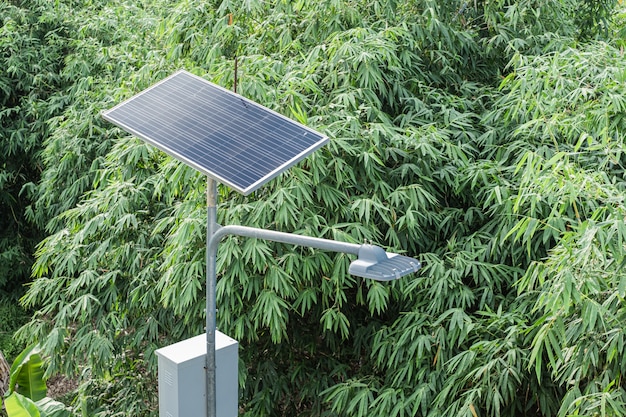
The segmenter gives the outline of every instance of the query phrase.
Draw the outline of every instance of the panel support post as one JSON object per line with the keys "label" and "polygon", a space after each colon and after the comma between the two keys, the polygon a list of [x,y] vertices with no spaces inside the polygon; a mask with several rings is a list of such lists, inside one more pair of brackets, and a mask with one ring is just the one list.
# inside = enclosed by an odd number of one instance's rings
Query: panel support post
{"label": "panel support post", "polygon": [[207,271],[206,286],[206,343],[207,347],[206,358],[206,417],[216,417],[217,412],[216,399],[216,374],[215,351],[216,311],[216,267],[217,245],[209,245],[213,236],[218,228],[217,219],[217,205],[218,201],[217,190],[217,182],[213,179],[207,176],[207,218],[206,267]]}

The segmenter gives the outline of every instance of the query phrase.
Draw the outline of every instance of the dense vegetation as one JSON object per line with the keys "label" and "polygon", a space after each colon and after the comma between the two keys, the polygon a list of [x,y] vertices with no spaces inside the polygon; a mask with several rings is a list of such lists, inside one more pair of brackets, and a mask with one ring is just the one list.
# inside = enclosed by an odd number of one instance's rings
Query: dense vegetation
{"label": "dense vegetation", "polygon": [[219,247],[218,320],[220,329],[240,341],[241,410],[245,415],[434,416],[514,416],[625,415],[624,361],[626,274],[623,269],[626,234],[624,130],[626,126],[626,79],[622,4],[608,0],[385,1],[355,0],[247,2],[174,0],[68,1],[22,0],[0,4],[1,124],[0,208],[0,223],[0,287],[25,282],[35,241],[34,279],[22,301],[37,313],[17,334],[23,342],[39,342],[49,359],[49,372],[70,374],[82,383],[75,406],[90,415],[156,415],[154,349],[204,331],[205,180],[200,174],[101,120],[100,113],[182,67],[230,89],[238,66],[238,92],[329,135],[331,144],[247,198],[220,187],[219,221],[349,241],[371,241],[419,258],[424,266],[418,275],[386,285],[347,276],[348,257],[250,239],[228,239]]}

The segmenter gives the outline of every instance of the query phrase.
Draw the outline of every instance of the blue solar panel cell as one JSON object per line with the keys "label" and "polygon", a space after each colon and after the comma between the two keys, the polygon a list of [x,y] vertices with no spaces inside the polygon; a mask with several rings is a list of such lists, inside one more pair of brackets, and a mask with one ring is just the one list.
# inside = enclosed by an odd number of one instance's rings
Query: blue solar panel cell
{"label": "blue solar panel cell", "polygon": [[246,195],[254,191],[277,175],[327,143],[327,137],[315,131],[252,101],[185,71],[180,71],[103,113],[103,117],[190,166]]}

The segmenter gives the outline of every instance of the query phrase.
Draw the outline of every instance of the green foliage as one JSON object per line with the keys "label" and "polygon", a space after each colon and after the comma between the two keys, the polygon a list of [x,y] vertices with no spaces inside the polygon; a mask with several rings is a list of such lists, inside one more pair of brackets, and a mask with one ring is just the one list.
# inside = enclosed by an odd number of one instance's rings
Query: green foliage
{"label": "green foliage", "polygon": [[40,417],[40,413],[36,406],[34,402],[28,398],[18,393],[14,393],[7,397],[4,402],[8,415],[12,417]]}
{"label": "green foliage", "polygon": [[[8,417],[68,417],[71,415],[67,408],[61,403],[54,400],[48,397],[45,397],[40,400],[35,402],[29,398],[18,393],[14,392],[4,400],[4,405],[6,408]],[[0,407],[2,404],[2,400],[0,397]]]}
{"label": "green foliage", "polygon": [[348,276],[349,257],[252,239],[228,238],[218,248],[218,321],[220,329],[241,342],[241,412],[257,416],[513,416],[622,415],[626,398],[622,388],[624,265],[624,76],[622,51],[605,42],[581,43],[575,2],[553,0],[469,2],[331,0],[321,4],[302,1],[195,2],[190,0],[142,2],[127,0],[110,4],[91,2],[32,3],[37,23],[54,22],[40,39],[65,39],[54,52],[57,82],[41,118],[41,180],[34,186],[29,218],[48,233],[37,248],[34,277],[22,302],[37,313],[18,333],[20,340],[37,341],[50,358],[48,371],[68,373],[81,381],[81,408],[90,415],[156,415],[155,348],[203,332],[206,220],[204,177],[103,121],[98,113],[183,67],[222,85],[240,93],[329,135],[330,144],[247,198],[220,187],[219,223],[247,225],[353,242],[372,241],[419,258],[424,266],[418,275],[386,285]]}
{"label": "green foliage", "polygon": [[11,362],[25,347],[16,341],[13,336],[16,330],[29,321],[30,315],[19,305],[19,301],[17,297],[9,296],[0,296],[0,350],[6,357],[7,361]]}
{"label": "green foliage", "polygon": [[60,62],[62,58],[64,28],[59,23],[59,19],[44,3],[37,11],[20,8],[4,1],[0,6],[0,69],[0,186],[0,283],[0,291],[11,292],[28,280],[34,247],[40,237],[39,231],[29,220],[25,210],[32,198],[32,184],[38,180],[41,170],[37,155],[48,129],[48,120],[58,114],[64,102],[53,95],[60,87]]}
{"label": "green foliage", "polygon": [[[623,414],[623,395],[619,382],[621,365],[612,365],[612,358],[618,351],[620,308],[611,302],[613,291],[619,291],[623,275],[620,266],[624,261],[622,238],[624,211],[623,197],[624,181],[622,141],[624,122],[621,112],[623,89],[620,52],[605,44],[591,44],[583,49],[575,50],[567,48],[553,55],[519,61],[516,71],[504,81],[502,87],[510,92],[500,101],[502,110],[491,116],[508,124],[513,122],[517,153],[504,156],[513,158],[520,186],[509,202],[516,217],[506,238],[524,245],[529,263],[518,289],[528,311],[539,314],[528,330],[532,349],[529,359],[539,381],[549,380],[560,387],[562,401],[558,406],[558,415],[591,414],[601,402],[606,416]],[[532,254],[548,243],[549,248],[544,257],[531,259]]]}
{"label": "green foliage", "polygon": [[620,0],[579,0],[575,20],[580,29],[580,36],[585,39],[594,37],[598,35],[605,39],[609,38],[611,25],[614,14],[614,11]]}
{"label": "green foliage", "polygon": [[46,387],[43,378],[43,363],[40,355],[38,346],[34,345],[24,350],[15,360],[10,370],[9,393],[15,391],[22,395],[27,397],[36,402],[46,396]]}
{"label": "green foliage", "polygon": [[626,43],[626,24],[624,24],[626,20],[626,5],[622,2],[620,2],[613,17],[612,22],[611,31],[613,35],[610,39],[610,41],[615,43],[618,47],[623,48]]}
{"label": "green foliage", "polygon": [[[9,390],[5,394],[4,405],[8,417],[70,417],[70,411],[62,404],[46,396],[47,389],[44,377],[44,368],[38,345],[32,345],[20,353],[13,363],[10,370]],[[0,398],[0,406],[3,403]]]}

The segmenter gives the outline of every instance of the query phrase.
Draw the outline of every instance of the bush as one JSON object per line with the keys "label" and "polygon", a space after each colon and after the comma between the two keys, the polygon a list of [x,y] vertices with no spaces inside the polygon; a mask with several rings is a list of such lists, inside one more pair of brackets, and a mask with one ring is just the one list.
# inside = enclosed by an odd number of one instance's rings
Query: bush
{"label": "bush", "polygon": [[13,338],[14,332],[29,320],[29,313],[19,305],[18,297],[13,294],[0,295],[0,352],[1,350],[10,364],[20,352],[26,347],[25,344],[20,343]]}

